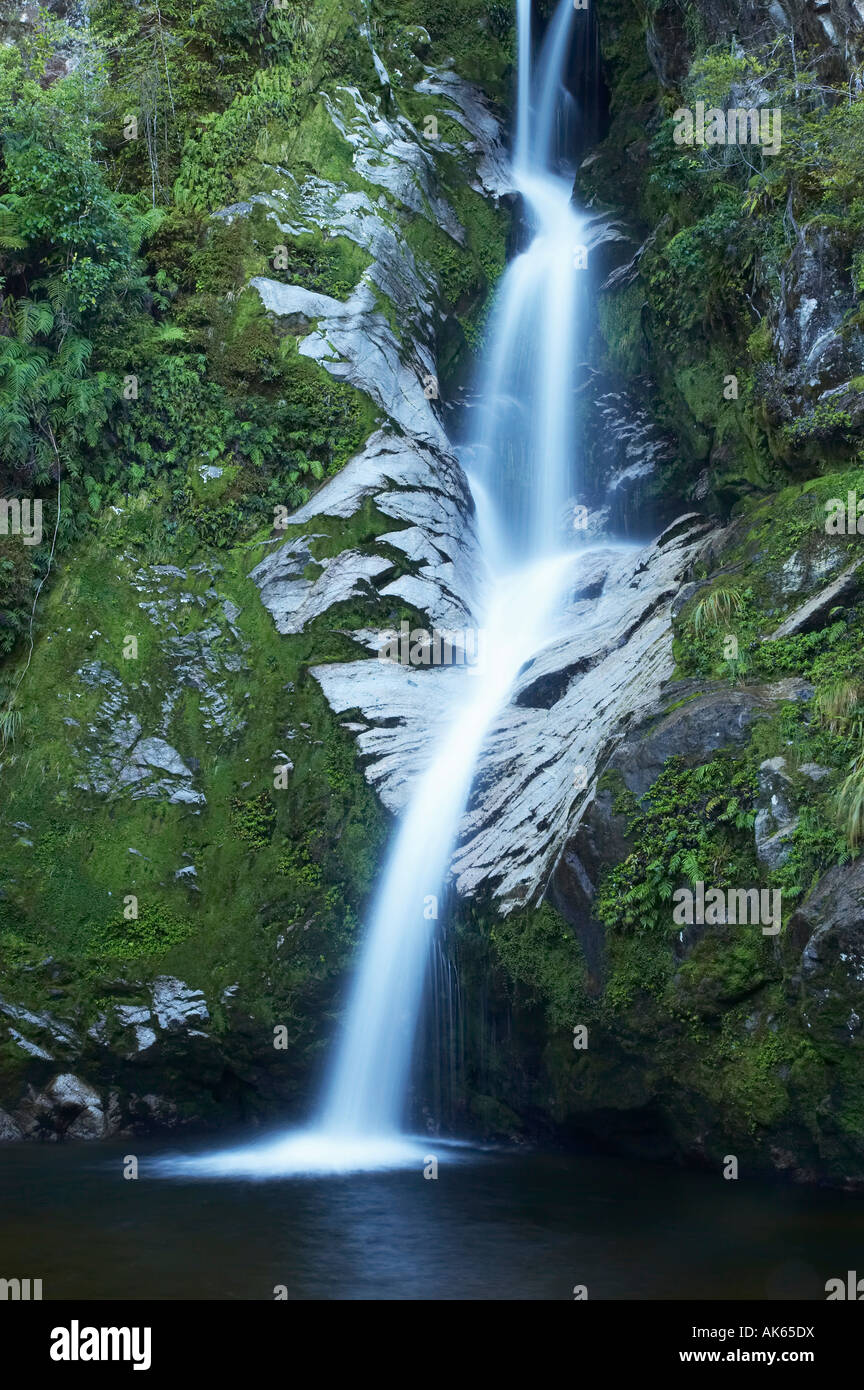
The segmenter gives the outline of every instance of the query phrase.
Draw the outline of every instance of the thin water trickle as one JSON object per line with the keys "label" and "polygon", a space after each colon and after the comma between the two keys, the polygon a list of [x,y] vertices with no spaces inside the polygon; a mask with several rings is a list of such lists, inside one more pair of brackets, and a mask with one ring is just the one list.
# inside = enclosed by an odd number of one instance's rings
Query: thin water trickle
{"label": "thin water trickle", "polygon": [[441,891],[483,743],[522,666],[547,643],[575,558],[565,531],[567,503],[579,471],[579,442],[574,409],[576,366],[584,321],[585,271],[581,255],[591,224],[571,203],[571,182],[556,169],[556,135],[574,19],[572,0],[562,0],[532,69],[530,0],[517,0],[519,48],[518,105],[513,170],[534,238],[503,277],[490,330],[491,347],[482,375],[476,434],[465,453],[476,501],[479,538],[491,576],[483,615],[482,668],[461,672],[460,690],[427,771],[418,776],[385,865],[318,1115],[309,1128],[266,1143],[174,1163],[176,1167],[216,1175],[355,1171],[422,1162],[425,1141],[401,1132],[425,972],[436,921],[427,906]]}

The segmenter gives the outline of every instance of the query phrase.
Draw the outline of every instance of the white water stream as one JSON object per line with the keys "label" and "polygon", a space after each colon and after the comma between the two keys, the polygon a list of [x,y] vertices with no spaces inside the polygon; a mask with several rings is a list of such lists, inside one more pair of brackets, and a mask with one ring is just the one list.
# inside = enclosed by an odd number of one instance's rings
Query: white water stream
{"label": "white water stream", "polygon": [[482,669],[465,671],[461,697],[426,772],[418,778],[397,830],[377,892],[319,1112],[309,1127],[264,1143],[198,1158],[183,1166],[213,1174],[279,1175],[294,1172],[344,1172],[419,1161],[429,1142],[403,1132],[404,1111],[424,974],[436,918],[429,906],[440,895],[485,736],[506,701],[520,667],[546,643],[575,558],[565,539],[566,515],[579,465],[579,443],[573,404],[585,289],[584,246],[591,227],[571,204],[572,180],[555,171],[556,126],[564,97],[563,80],[576,18],[571,0],[561,0],[535,64],[531,60],[531,0],[518,0],[519,65],[513,176],[524,201],[531,243],[506,269],[488,332],[491,346],[481,374],[477,424],[469,452],[481,547],[489,565],[488,597],[482,617]]}

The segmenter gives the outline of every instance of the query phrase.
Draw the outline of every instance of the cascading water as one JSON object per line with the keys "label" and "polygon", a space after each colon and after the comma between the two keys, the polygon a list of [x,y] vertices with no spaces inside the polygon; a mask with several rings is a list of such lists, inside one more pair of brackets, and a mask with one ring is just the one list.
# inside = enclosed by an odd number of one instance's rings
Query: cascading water
{"label": "cascading water", "polygon": [[[491,349],[480,382],[479,422],[471,448],[476,493],[482,491],[498,522],[489,539],[490,559],[499,571],[561,546],[573,480],[579,473],[578,432],[575,426],[575,379],[579,329],[584,322],[585,266],[595,220],[579,214],[571,201],[572,180],[555,172],[556,129],[566,92],[561,78],[569,52],[575,15],[573,4],[561,3],[554,16],[537,62],[529,119],[518,123],[513,172],[532,237],[529,247],[506,270],[490,325]],[[530,18],[530,0],[519,0],[520,38]]]}
{"label": "cascading water", "polygon": [[532,240],[505,273],[490,328],[491,351],[481,377],[479,421],[465,458],[477,504],[479,539],[489,567],[482,642],[483,668],[461,672],[460,697],[427,771],[419,776],[397,831],[381,881],[318,1118],[310,1128],[267,1143],[190,1161],[199,1173],[279,1173],[305,1171],[347,1171],[415,1161],[423,1151],[401,1128],[424,976],[435,920],[425,905],[440,892],[485,737],[525,662],[542,649],[575,559],[561,537],[578,461],[574,409],[576,358],[584,279],[583,251],[590,223],[571,206],[571,181],[555,171],[557,133],[575,14],[572,0],[561,0],[533,71],[531,60],[531,0],[517,0],[519,51],[518,103],[513,175],[523,198]]}

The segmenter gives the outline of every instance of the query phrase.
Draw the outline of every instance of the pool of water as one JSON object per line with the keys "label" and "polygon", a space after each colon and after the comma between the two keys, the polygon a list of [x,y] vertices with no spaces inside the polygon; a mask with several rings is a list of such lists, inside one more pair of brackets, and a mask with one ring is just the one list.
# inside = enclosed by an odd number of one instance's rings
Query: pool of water
{"label": "pool of water", "polygon": [[[343,1176],[250,1179],[202,1177],[179,1168],[169,1177],[161,1160],[182,1152],[169,1144],[127,1140],[124,1145],[0,1146],[0,1277],[42,1278],[44,1298],[270,1300],[281,1285],[290,1299],[572,1299],[574,1286],[586,1285],[590,1299],[825,1299],[825,1280],[858,1268],[864,1248],[864,1198],[668,1169],[609,1157],[453,1149],[430,1140],[427,1152],[438,1158],[438,1178],[424,1178],[424,1165]],[[123,1179],[124,1159],[132,1153],[138,1158],[138,1179]]]}

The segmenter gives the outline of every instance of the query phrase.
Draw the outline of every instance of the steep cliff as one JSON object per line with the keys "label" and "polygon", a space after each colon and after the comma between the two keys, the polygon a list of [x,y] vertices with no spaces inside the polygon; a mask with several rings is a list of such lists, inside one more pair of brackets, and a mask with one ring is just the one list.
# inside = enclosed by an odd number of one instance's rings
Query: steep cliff
{"label": "steep cliff", "polygon": [[[4,488],[44,503],[40,544],[0,535],[4,647],[0,885],[0,1138],[77,1137],[295,1113],[308,1102],[393,823],[448,711],[454,672],[377,660],[377,649],[401,628],[471,628],[481,574],[471,496],[452,439],[495,282],[522,233],[505,156],[515,54],[508,6],[379,4],[125,6],[94,0],[88,11],[16,7],[2,22],[19,51],[1,50]],[[864,492],[861,447],[864,17],[856,3],[597,0],[578,61],[600,48],[599,87],[578,88],[584,137],[575,189],[606,221],[590,266],[597,297],[589,364],[580,388],[589,447],[581,494],[595,538],[548,650],[526,667],[487,744],[454,855],[448,924],[437,950],[415,1112],[464,1134],[590,1136],[657,1156],[720,1163],[726,1155],[811,1180],[863,1180],[860,893],[862,670],[858,532],[825,528],[833,500]],[[677,145],[676,112],[698,105],[781,112],[779,147]],[[678,892],[758,890],[759,920],[672,913]]]}

